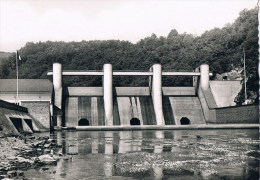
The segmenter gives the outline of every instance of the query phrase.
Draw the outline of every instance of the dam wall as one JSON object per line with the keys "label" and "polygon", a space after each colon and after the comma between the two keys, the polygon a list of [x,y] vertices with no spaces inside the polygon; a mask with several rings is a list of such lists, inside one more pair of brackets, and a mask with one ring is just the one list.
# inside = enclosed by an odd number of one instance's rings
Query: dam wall
{"label": "dam wall", "polygon": [[[78,97],[70,97],[66,98],[65,105],[65,127],[74,127],[79,125],[79,121],[83,119],[89,123],[89,126],[105,126],[104,115],[104,107],[103,98],[99,96],[82,96]],[[152,100],[149,96],[139,96],[141,97],[133,96],[122,96],[114,98],[113,109],[113,125],[130,125],[130,121],[132,118],[136,118],[140,121],[140,125],[155,125],[156,123]]]}
{"label": "dam wall", "polygon": [[[67,87],[65,90],[65,98],[69,96],[71,97],[90,96],[94,96],[99,97],[99,96],[103,97],[103,87]],[[124,96],[149,96],[151,95],[150,88],[148,87],[114,87],[113,92],[114,96],[119,96],[117,97]],[[196,95],[195,88],[196,87],[162,87],[162,92],[163,96],[194,96]]]}
{"label": "dam wall", "polygon": [[[197,72],[163,72],[161,64],[154,64],[148,71],[130,72],[114,71],[112,64],[103,64],[103,71],[63,71],[61,63],[53,63],[53,72],[48,72],[48,75],[53,75],[54,99],[53,103],[56,111],[63,112],[56,114],[56,129],[59,130],[65,125],[65,127],[84,126],[110,126],[119,125],[123,126],[134,125],[157,125],[190,124],[203,123],[204,119],[199,123],[199,118],[202,111],[200,106],[198,106],[198,98],[195,98],[196,94],[197,86],[189,87],[162,87],[162,76],[177,76],[181,75],[188,76],[200,76],[199,83],[204,91],[209,88],[209,76],[212,75],[209,71],[209,66],[205,64],[201,65]],[[64,88],[62,85],[62,75],[77,76],[102,76],[103,80],[103,87],[90,87],[80,88],[74,87]],[[149,76],[149,87],[113,87],[113,76]],[[165,96],[178,96],[187,98],[183,104],[178,98],[167,97]],[[177,114],[180,110],[180,108],[185,109],[185,114],[180,118]],[[101,101],[101,96],[103,104],[97,103]],[[184,104],[190,103],[188,106]]]}
{"label": "dam wall", "polygon": [[[174,124],[177,125],[181,125],[183,120],[187,118],[190,122],[190,124],[204,124],[206,123],[201,105],[201,104],[198,97],[189,97],[187,96],[183,97],[179,97],[167,96],[163,98],[164,104],[166,106],[170,106],[170,111],[168,107],[168,109],[165,113],[167,113],[168,110],[168,113],[173,114],[171,118],[169,118],[169,122],[173,117],[174,119]],[[169,104],[165,104],[167,103],[167,100]]]}
{"label": "dam wall", "polygon": [[68,127],[74,127],[79,125],[79,120],[83,119],[87,120],[90,126],[100,126],[104,125],[104,108],[103,101],[102,97],[98,97],[92,96],[94,97],[70,97],[66,99],[65,106],[65,126]]}
{"label": "dam wall", "polygon": [[[114,87],[113,110],[113,124],[125,126],[130,125],[130,119],[136,118],[140,121],[140,125],[156,125],[156,120],[152,97],[150,92],[149,87]],[[104,118],[103,87],[69,87],[66,89],[65,110],[65,127],[74,127],[79,125],[79,119],[87,119],[90,126],[105,126]],[[188,118],[192,124],[200,124],[205,123],[205,119],[203,113],[198,97],[195,96],[195,87],[162,87],[162,95],[163,93],[162,102],[165,125],[179,125],[181,118]]]}
{"label": "dam wall", "polygon": [[[114,71],[111,64],[104,64],[102,71],[62,71],[62,66],[55,63],[53,65],[53,72],[48,72],[48,75],[53,75],[54,99],[54,106],[63,111],[59,116],[59,121],[57,116],[57,129],[61,129],[61,125],[65,125],[65,127],[86,126],[118,126],[141,125],[155,125],[159,126],[170,125],[189,125],[225,122],[226,123],[231,122],[227,117],[221,114],[229,113],[234,114],[239,111],[239,107],[235,107],[234,99],[241,89],[240,81],[209,81],[209,77],[213,75],[209,71],[209,66],[204,64],[197,68],[192,72],[177,72],[173,71],[167,72],[163,72],[160,64],[155,64],[147,71],[138,72],[120,71]],[[103,87],[62,87],[62,75],[71,76],[102,76],[103,80]],[[113,87],[113,76],[149,76],[149,87]],[[162,87],[162,76],[193,76],[193,87]],[[230,107],[237,110],[220,109]],[[233,116],[239,119],[238,114]],[[243,121],[249,121],[245,117]],[[253,109],[254,113],[257,109]],[[61,121],[65,119],[65,123]],[[223,120],[220,119],[223,116]]]}
{"label": "dam wall", "polygon": [[130,120],[134,118],[136,118],[140,121],[140,125],[156,125],[156,121],[154,109],[151,97],[147,96],[131,96],[127,97],[117,97],[118,109],[120,121],[120,125],[131,125]]}

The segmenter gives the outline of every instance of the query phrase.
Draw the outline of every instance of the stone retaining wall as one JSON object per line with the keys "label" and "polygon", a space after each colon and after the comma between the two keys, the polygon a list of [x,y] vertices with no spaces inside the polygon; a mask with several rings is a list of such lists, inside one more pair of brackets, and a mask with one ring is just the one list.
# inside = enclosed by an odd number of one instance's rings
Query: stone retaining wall
{"label": "stone retaining wall", "polygon": [[40,101],[36,102],[30,101],[26,101],[21,103],[24,107],[28,108],[28,111],[30,115],[34,118],[34,120],[43,125],[43,127],[49,129],[50,127],[50,102],[48,101]]}
{"label": "stone retaining wall", "polygon": [[259,109],[258,105],[248,105],[244,106],[236,106],[232,107],[220,108],[215,109],[216,111],[216,123],[220,124],[237,123],[259,123]]}

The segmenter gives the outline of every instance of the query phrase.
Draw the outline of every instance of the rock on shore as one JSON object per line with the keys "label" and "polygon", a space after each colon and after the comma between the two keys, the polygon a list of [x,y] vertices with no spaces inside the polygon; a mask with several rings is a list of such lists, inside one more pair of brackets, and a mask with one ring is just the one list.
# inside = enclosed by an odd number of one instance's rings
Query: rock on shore
{"label": "rock on shore", "polygon": [[10,134],[7,135],[0,131],[0,150],[1,148],[0,157],[0,179],[7,178],[19,178],[23,176],[23,171],[31,167],[38,166],[51,165],[55,165],[59,159],[54,150],[61,147],[53,140],[48,137],[35,137],[30,135],[24,136],[13,136]]}

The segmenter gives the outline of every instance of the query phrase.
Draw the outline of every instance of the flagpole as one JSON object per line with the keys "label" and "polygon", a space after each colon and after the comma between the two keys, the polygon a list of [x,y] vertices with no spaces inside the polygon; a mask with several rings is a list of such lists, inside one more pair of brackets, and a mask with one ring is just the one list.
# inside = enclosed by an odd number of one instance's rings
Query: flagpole
{"label": "flagpole", "polygon": [[244,77],[245,91],[245,102],[246,104],[247,96],[247,92],[246,79],[246,70],[245,66],[246,68],[245,63],[245,48],[243,47],[244,63]]}
{"label": "flagpole", "polygon": [[19,86],[18,81],[18,51],[16,51],[16,70],[17,82],[17,86],[16,99],[16,103],[19,104],[18,99],[19,101],[18,96],[18,90],[19,88],[18,84]]}

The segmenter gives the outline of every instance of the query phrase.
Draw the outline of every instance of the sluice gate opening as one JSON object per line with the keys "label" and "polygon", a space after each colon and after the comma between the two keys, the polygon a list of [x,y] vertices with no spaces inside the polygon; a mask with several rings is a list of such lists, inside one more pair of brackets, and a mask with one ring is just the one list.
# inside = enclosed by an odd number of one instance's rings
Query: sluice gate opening
{"label": "sluice gate opening", "polygon": [[130,125],[141,125],[140,122],[141,121],[137,118],[132,118],[130,121]]}
{"label": "sluice gate opening", "polygon": [[23,128],[22,120],[23,119],[19,118],[10,117],[10,119],[13,124],[19,133],[25,132],[23,130]]}
{"label": "sluice gate opening", "polygon": [[180,124],[183,125],[190,125],[191,124],[189,119],[186,117],[182,117],[180,120]]}
{"label": "sluice gate opening", "polygon": [[78,121],[78,126],[89,126],[90,123],[88,122],[90,121],[85,118],[83,118]]}
{"label": "sluice gate opening", "polygon": [[32,121],[32,119],[24,119],[24,120],[31,130],[34,131]]}

